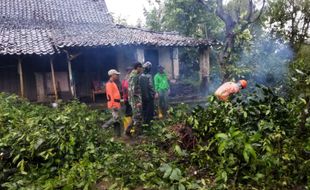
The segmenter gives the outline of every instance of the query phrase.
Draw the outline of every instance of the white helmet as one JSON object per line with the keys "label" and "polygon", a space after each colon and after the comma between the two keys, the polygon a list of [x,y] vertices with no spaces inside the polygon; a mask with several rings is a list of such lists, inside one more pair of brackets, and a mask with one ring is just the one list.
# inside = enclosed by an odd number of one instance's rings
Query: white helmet
{"label": "white helmet", "polygon": [[117,71],[118,70],[112,69],[108,71],[108,75],[111,76],[114,74],[119,75],[121,73]]}
{"label": "white helmet", "polygon": [[152,63],[148,61],[143,64],[143,68],[151,68],[152,67]]}

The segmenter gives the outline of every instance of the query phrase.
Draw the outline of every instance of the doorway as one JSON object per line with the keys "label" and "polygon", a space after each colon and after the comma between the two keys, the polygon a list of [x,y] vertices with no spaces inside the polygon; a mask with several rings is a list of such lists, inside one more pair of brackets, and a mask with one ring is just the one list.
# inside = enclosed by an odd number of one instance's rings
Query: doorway
{"label": "doorway", "polygon": [[151,72],[153,76],[157,73],[157,71],[159,63],[159,55],[158,50],[154,49],[146,49],[144,53],[145,57],[145,61],[150,61],[152,64],[152,70]]}

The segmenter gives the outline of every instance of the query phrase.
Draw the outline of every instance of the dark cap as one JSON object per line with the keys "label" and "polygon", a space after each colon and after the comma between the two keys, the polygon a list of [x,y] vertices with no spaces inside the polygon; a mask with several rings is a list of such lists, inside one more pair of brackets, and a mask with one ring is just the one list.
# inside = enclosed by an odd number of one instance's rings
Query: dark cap
{"label": "dark cap", "polygon": [[140,62],[136,62],[134,65],[134,69],[136,69],[140,67],[142,68],[142,64]]}
{"label": "dark cap", "polygon": [[161,65],[158,65],[158,69],[163,69],[165,68]]}

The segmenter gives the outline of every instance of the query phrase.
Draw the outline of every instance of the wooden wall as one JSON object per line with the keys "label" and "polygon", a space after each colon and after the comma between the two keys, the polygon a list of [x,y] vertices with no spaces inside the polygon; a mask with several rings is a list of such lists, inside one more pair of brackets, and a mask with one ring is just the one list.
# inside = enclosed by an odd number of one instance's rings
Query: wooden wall
{"label": "wooden wall", "polygon": [[[122,72],[121,79],[124,78],[126,67],[131,66],[138,58],[142,59],[142,51],[144,54],[144,49],[151,49],[144,47],[105,47],[101,48],[84,48],[69,50],[72,54],[74,52],[80,54],[76,58],[72,60],[72,68],[76,89],[76,93],[78,98],[86,97],[90,99],[92,93],[93,81],[98,81],[107,82],[109,78],[107,73],[111,69],[116,69]],[[25,97],[32,101],[44,101],[47,95],[51,93],[52,82],[49,78],[51,71],[49,56],[22,56],[22,63],[24,82],[24,89]],[[5,92],[19,94],[20,96],[20,81],[17,67],[18,63],[18,56],[0,56],[0,91]],[[67,75],[68,69],[67,57],[65,53],[61,53],[53,56],[54,68],[56,75],[56,82],[60,91],[60,98],[66,100],[72,98],[71,93],[65,86],[69,85],[69,80]],[[168,48],[151,48],[157,50],[158,50],[158,59],[159,63],[166,67],[167,74],[172,75],[172,62],[170,52]],[[175,65],[174,69],[179,69]],[[155,66],[154,71],[156,70],[157,66]],[[145,57],[143,53],[143,60]]]}
{"label": "wooden wall", "polygon": [[73,78],[75,79],[76,89],[78,97],[90,97],[92,93],[93,86],[91,82],[96,81],[106,82],[109,78],[107,73],[111,69],[117,69],[117,52],[115,48],[90,48],[88,49],[83,49],[78,57],[72,61]]}
{"label": "wooden wall", "polygon": [[17,59],[11,56],[0,56],[0,92],[5,92],[15,94],[20,94],[19,76],[18,74],[17,63]]}
{"label": "wooden wall", "polygon": [[[36,78],[37,73],[50,73],[51,71],[49,59],[49,56],[21,56],[22,62],[23,77],[24,87],[24,96],[31,101],[35,101],[45,99],[39,96],[38,90],[43,90],[41,91],[46,92],[46,80],[44,85],[37,85],[41,82],[37,81],[38,76]],[[20,84],[20,77],[18,71],[18,56],[0,56],[0,92],[6,92],[21,95]],[[66,68],[64,64],[66,64],[65,57],[60,55],[56,56],[55,71],[63,71],[67,72]],[[41,88],[43,89],[37,89],[37,87]]]}

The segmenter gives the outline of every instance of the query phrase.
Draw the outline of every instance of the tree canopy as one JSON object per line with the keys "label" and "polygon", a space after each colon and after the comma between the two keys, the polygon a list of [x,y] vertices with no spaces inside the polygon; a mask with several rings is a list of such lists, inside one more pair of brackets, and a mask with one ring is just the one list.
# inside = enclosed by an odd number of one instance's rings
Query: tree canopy
{"label": "tree canopy", "polygon": [[[260,66],[258,61],[253,60],[253,55],[258,60],[260,56],[270,54],[270,58],[265,64],[280,68],[277,66],[286,64],[292,60],[294,53],[298,53],[298,48],[309,39],[309,27],[310,1],[295,0],[236,0],[232,1],[214,0],[158,0],[152,10],[145,12],[146,18],[146,25],[151,29],[161,31],[177,31],[181,34],[189,36],[209,39],[211,41],[215,40],[223,45],[220,46],[213,46],[213,53],[217,56],[213,61],[217,66],[221,74],[220,77],[222,81],[243,77],[248,73],[252,72]],[[286,47],[289,52],[290,57],[281,59],[274,54],[262,47],[264,43],[268,44],[269,41],[272,45],[275,52],[279,49]],[[252,60],[245,63],[241,63],[246,60]]]}

